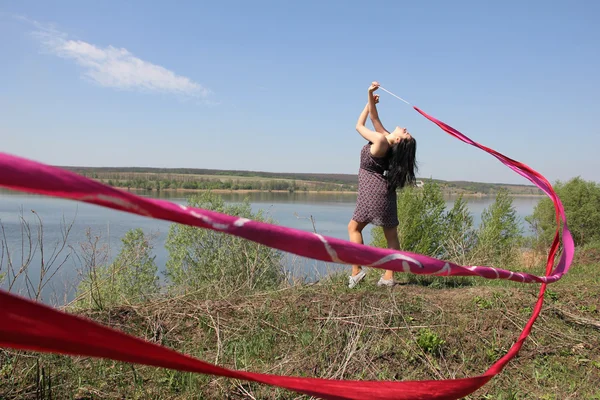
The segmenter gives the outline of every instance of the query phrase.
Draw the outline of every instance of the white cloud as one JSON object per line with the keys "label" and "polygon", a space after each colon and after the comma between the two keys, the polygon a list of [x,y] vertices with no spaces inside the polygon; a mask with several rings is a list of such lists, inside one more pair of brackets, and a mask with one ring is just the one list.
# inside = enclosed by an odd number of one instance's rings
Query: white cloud
{"label": "white cloud", "polygon": [[205,98],[212,92],[199,84],[186,77],[177,74],[163,67],[143,60],[135,56],[126,49],[109,46],[102,48],[81,40],[68,39],[67,35],[51,27],[46,26],[34,21],[28,21],[33,23],[37,29],[33,34],[41,41],[47,51],[57,56],[75,61],[83,70],[84,76],[99,85],[118,89],[168,93],[200,98]]}

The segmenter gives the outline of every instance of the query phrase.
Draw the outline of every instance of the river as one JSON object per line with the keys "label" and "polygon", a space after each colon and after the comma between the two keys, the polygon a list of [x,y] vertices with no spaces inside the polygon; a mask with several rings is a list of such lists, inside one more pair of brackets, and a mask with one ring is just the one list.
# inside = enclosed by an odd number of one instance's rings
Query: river
{"label": "river", "polygon": [[[3,227],[1,240],[8,248],[14,265],[17,269],[21,266],[23,234],[20,215],[29,222],[35,239],[38,233],[36,214],[42,219],[46,260],[62,236],[61,224],[74,221],[67,244],[78,251],[88,231],[101,238],[100,243],[106,246],[112,258],[119,252],[120,238],[131,228],[142,228],[144,232],[156,235],[154,243],[155,260],[160,270],[164,269],[168,256],[164,245],[171,223],[139,216],[80,202],[25,194],[8,191],[0,191],[0,221]],[[356,194],[284,193],[232,193],[221,194],[226,203],[241,202],[246,196],[251,201],[253,212],[262,209],[280,225],[311,231],[313,227],[310,217],[312,216],[317,233],[347,240],[347,224],[352,215],[356,199]],[[349,267],[330,265],[289,255],[285,259],[286,266],[296,274],[312,279],[333,269],[340,270]],[[71,293],[73,284],[77,281],[80,261],[72,257],[62,267],[44,292]],[[514,197],[513,204],[523,224],[523,230],[527,233],[528,225],[522,218],[531,214],[538,201],[539,197]],[[494,201],[493,197],[467,197],[468,205],[476,225],[480,223],[482,211]],[[184,205],[186,200],[183,194],[174,192],[162,192],[159,197]],[[32,260],[29,272],[31,277],[38,277],[40,269],[39,247]],[[6,272],[7,254],[4,249],[0,272]],[[364,240],[367,245],[371,241],[370,227],[364,231]],[[446,207],[452,207],[454,198],[446,198]],[[157,192],[140,193],[141,195],[157,197]],[[23,293],[24,286],[17,288]],[[68,254],[66,248],[62,254]]]}

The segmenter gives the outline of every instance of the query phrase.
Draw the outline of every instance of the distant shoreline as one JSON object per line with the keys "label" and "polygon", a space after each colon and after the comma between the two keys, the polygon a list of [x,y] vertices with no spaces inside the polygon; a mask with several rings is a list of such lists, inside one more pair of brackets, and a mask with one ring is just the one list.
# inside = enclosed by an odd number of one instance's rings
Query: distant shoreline
{"label": "distant shoreline", "polygon": [[[241,194],[258,193],[300,194],[316,194],[331,195],[335,194],[348,195],[357,195],[357,191],[305,190],[298,190],[290,192],[289,190],[272,190],[250,189],[241,189],[237,190],[227,189],[194,189],[172,188],[168,188],[157,190],[150,190],[133,188],[129,189],[125,187],[114,186],[114,188],[130,192],[150,192],[159,193],[161,192],[176,193],[180,192],[185,193],[195,193],[210,192],[218,194],[232,194],[237,193]],[[494,197],[496,194],[472,193],[450,192],[442,190],[442,194],[450,196],[458,196],[462,194],[463,197]],[[543,198],[547,196],[541,194],[518,194],[508,193],[512,197],[522,197]]]}
{"label": "distant shoreline", "polygon": [[[331,195],[357,195],[357,191],[314,190],[296,190],[291,192],[288,190],[273,190],[251,189],[241,189],[237,190],[227,189],[195,189],[173,188],[167,188],[158,190],[154,189],[150,190],[146,189],[121,187],[119,186],[112,186],[112,187],[126,192],[139,193],[160,193],[162,192],[171,194],[180,193],[195,193],[210,192],[218,194],[237,194],[264,193],[291,194]],[[442,194],[445,196],[457,197],[461,195],[466,198],[484,198],[495,197],[495,192],[494,194],[459,192],[451,192],[442,189]],[[545,194],[521,194],[508,192],[509,197],[524,198],[546,198]],[[0,188],[0,193],[24,193],[17,190],[13,190],[4,188]]]}
{"label": "distant shoreline", "polygon": [[[190,177],[195,178],[208,178],[222,180],[240,180],[244,181],[251,180],[296,181],[318,183],[349,184],[357,184],[358,174],[338,173],[309,173],[269,172],[242,170],[229,170],[186,168],[163,168],[141,167],[93,167],[71,166],[56,166],[82,175],[97,174],[95,178],[110,179],[112,174],[112,179],[125,179],[116,177],[113,175],[123,175],[129,178],[136,176],[153,179],[158,176],[170,178]],[[537,189],[536,185],[523,183],[484,182],[464,180],[451,180],[435,179],[431,177],[416,177],[421,181],[432,181],[443,184],[474,185],[482,185],[488,187],[507,187]]]}
{"label": "distant shoreline", "polygon": [[[225,170],[182,168],[170,169],[134,167],[122,168],[69,167],[68,169],[76,173],[121,189],[131,189],[169,193],[199,193],[207,191],[224,194],[277,193],[299,193],[331,195],[335,194],[346,195],[357,194],[358,175],[348,174],[295,173],[279,173]],[[532,185],[492,183],[461,181],[447,181],[421,177],[416,180],[421,184],[431,182],[439,186],[444,196],[452,197],[461,195],[467,198],[486,198],[495,197],[500,190],[506,190],[511,196],[540,198],[545,195],[540,189]]]}

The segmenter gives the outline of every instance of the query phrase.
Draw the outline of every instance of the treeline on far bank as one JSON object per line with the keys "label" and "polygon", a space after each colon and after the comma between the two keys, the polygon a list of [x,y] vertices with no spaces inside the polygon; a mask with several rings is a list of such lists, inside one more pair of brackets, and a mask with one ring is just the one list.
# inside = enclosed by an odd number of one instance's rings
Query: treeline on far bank
{"label": "treeline on far bank", "polygon": [[[191,175],[176,176],[155,174],[147,176],[137,175],[130,177],[118,174],[81,173],[83,175],[114,187],[152,191],[187,189],[185,190],[233,190],[280,191],[299,192],[316,191],[357,192],[357,184],[308,181],[269,179],[261,179],[253,180],[236,177],[225,178],[211,177],[199,177]],[[465,182],[461,184],[454,182],[445,182],[433,179],[429,179],[425,181],[435,182],[445,194],[471,194],[494,195],[500,192],[505,192],[515,195],[540,195],[539,189],[522,185],[507,185]]]}
{"label": "treeline on far bank", "polygon": [[303,191],[357,191],[356,185],[327,183],[323,182],[301,182],[281,180],[251,180],[229,179],[194,178],[189,180],[171,179],[153,179],[136,177],[138,178],[124,180],[120,179],[109,179],[95,178],[98,180],[111,186],[130,189],[137,189],[153,191],[185,189],[190,190],[233,190],[286,191],[292,192]]}
{"label": "treeline on far bank", "polygon": [[[346,174],[274,173],[246,171],[208,170],[184,169],[132,168],[62,167],[77,173],[115,186],[133,189],[156,190],[171,189],[230,190],[278,190],[301,191],[357,191],[358,178],[356,174]],[[494,195],[501,191],[505,191],[513,195],[543,195],[543,192],[533,185],[493,183],[462,181],[447,181],[430,178],[419,178],[420,182],[427,180],[437,183],[445,194],[471,194]]]}

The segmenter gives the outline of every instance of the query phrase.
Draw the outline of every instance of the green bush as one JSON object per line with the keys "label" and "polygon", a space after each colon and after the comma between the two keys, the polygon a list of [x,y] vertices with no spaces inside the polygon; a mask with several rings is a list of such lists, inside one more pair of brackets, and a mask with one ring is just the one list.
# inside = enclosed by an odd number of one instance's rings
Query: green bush
{"label": "green bush", "polygon": [[[475,237],[473,229],[473,218],[468,209],[466,201],[460,195],[451,210],[446,210],[445,202],[441,188],[438,184],[432,181],[425,181],[422,189],[412,188],[406,188],[399,192],[397,205],[399,222],[398,231],[400,245],[402,250],[460,262],[465,262],[466,257],[475,245]],[[372,245],[385,248],[387,245],[382,228],[376,227],[372,231]]]}
{"label": "green bush", "polygon": [[[565,183],[559,181],[553,186],[564,207],[568,224],[576,246],[588,244],[600,240],[600,185],[595,182],[589,181],[576,177]],[[552,201],[548,198],[543,198],[536,206],[532,215],[526,218],[536,233],[542,245],[547,246],[551,244],[556,228],[556,220],[554,207]]]}
{"label": "green bush", "polygon": [[127,303],[140,303],[146,301],[151,297],[159,292],[157,267],[154,261],[155,257],[150,255],[153,247],[145,233],[139,228],[127,232],[122,239],[122,248],[113,263],[107,266],[101,266],[91,265],[84,277],[77,287],[77,300],[76,307],[83,308],[102,309],[116,305]]}
{"label": "green bush", "polygon": [[444,257],[459,264],[465,265],[473,263],[472,256],[473,250],[477,243],[477,236],[473,226],[473,217],[468,208],[467,202],[463,198],[461,194],[455,201],[452,208],[445,215],[446,225],[446,229],[443,241],[444,253]]}
{"label": "green bush", "polygon": [[[512,261],[521,243],[522,236],[518,217],[511,198],[506,190],[499,191],[493,204],[483,211],[481,224],[476,230],[473,225],[473,218],[468,209],[467,203],[460,195],[455,201],[452,208],[447,211],[440,186],[432,181],[426,181],[422,189],[410,188],[403,189],[398,195],[398,214],[399,222],[398,231],[401,250],[427,255],[465,265],[494,263],[501,264]],[[386,248],[387,244],[382,229],[376,226],[372,231],[373,239],[371,245]],[[418,280],[426,278],[414,277]]]}
{"label": "green bush", "polygon": [[[401,250],[429,255],[435,257],[444,257],[444,238],[447,226],[445,207],[445,202],[439,185],[430,181],[426,181],[422,189],[412,188],[405,188],[398,193],[397,203],[399,224],[398,232]],[[387,248],[387,243],[382,228],[374,227],[372,231],[372,246]]]}
{"label": "green bush", "polygon": [[513,200],[506,189],[500,189],[496,196],[495,202],[483,211],[481,223],[477,231],[476,258],[481,264],[490,264],[498,267],[514,262],[519,251],[522,241],[522,231],[517,213],[513,205]]}
{"label": "green bush", "polygon": [[[208,295],[217,292],[221,294],[237,291],[275,288],[282,282],[284,276],[281,261],[281,252],[245,239],[215,231],[177,224],[173,224],[170,229],[166,243],[169,256],[166,267],[166,276],[173,285],[172,289],[180,292],[203,291]],[[259,221],[265,221],[262,211],[252,213],[250,203],[246,199],[242,204],[226,205],[221,197],[210,192],[206,192],[188,199],[188,206],[215,211]]]}

